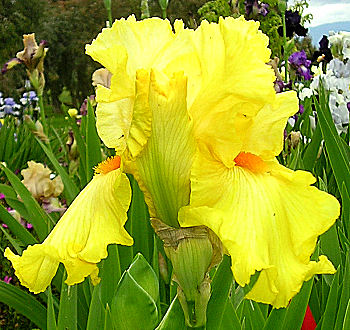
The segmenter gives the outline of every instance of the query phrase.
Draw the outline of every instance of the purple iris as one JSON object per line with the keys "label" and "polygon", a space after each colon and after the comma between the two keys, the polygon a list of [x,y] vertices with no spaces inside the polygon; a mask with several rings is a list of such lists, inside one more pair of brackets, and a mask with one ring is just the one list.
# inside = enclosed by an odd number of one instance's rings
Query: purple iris
{"label": "purple iris", "polygon": [[301,104],[299,104],[299,109],[298,113],[301,114],[303,114],[305,110],[304,106]]}
{"label": "purple iris", "polygon": [[21,106],[16,103],[13,98],[9,97],[4,99],[3,100],[3,104],[0,108],[0,117],[2,118],[6,115],[12,115],[17,116],[20,114],[18,110]]}
{"label": "purple iris", "polygon": [[296,69],[298,75],[302,76],[306,80],[310,80],[312,77],[309,68],[311,64],[311,61],[307,59],[306,54],[304,50],[300,51],[302,52],[296,52],[290,55],[288,61],[293,68]]}
{"label": "purple iris", "polygon": [[303,65],[307,67],[308,67],[311,65],[311,61],[307,59],[306,53],[303,49],[302,51],[291,54],[288,60],[289,63],[295,66],[299,66]]}
{"label": "purple iris", "polygon": [[[308,29],[304,28],[301,24],[301,18],[300,13],[296,11],[294,12],[290,10],[285,11],[286,27],[286,33],[287,37],[292,37],[294,33],[298,35],[299,36],[306,36]],[[283,28],[282,26],[278,28],[278,32],[280,36],[283,36]]]}
{"label": "purple iris", "polygon": [[38,101],[38,98],[35,92],[36,91],[31,91],[23,93],[23,97],[20,100],[23,105],[30,105],[34,102]]}
{"label": "purple iris", "polygon": [[257,0],[247,0],[243,3],[245,4],[246,15],[249,17],[251,15],[255,17],[256,16],[259,14],[265,17],[268,14],[269,10],[269,5],[265,3],[263,3]]}
{"label": "purple iris", "polygon": [[324,34],[319,43],[319,50],[314,52],[313,56],[312,57],[312,62],[316,61],[320,62],[319,57],[323,57],[322,58],[321,60],[327,63],[329,63],[333,58],[331,51],[329,47],[329,41],[327,36],[325,35]]}
{"label": "purple iris", "polygon": [[292,86],[292,81],[290,81],[287,83],[284,82],[280,80],[276,80],[274,83],[274,86],[276,93],[280,93],[284,91],[286,89],[290,89]]}
{"label": "purple iris", "polygon": [[299,118],[299,116],[303,114],[305,110],[303,105],[301,104],[299,104],[299,111],[294,115],[293,116],[293,117],[296,122]]}
{"label": "purple iris", "polygon": [[11,97],[7,98],[4,99],[4,103],[5,105],[14,106],[16,103],[13,98],[9,98]]}

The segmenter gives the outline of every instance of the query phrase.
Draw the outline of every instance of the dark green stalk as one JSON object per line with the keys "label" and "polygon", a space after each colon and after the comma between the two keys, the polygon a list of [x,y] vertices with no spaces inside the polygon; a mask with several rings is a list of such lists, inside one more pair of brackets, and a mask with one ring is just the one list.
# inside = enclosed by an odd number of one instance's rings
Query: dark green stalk
{"label": "dark green stalk", "polygon": [[46,120],[45,113],[45,109],[43,101],[43,97],[42,95],[38,95],[39,102],[40,114],[41,122],[43,126],[44,132],[47,136],[48,130],[48,126]]}
{"label": "dark green stalk", "polygon": [[162,8],[162,18],[165,19],[167,18],[167,9],[166,8]]}
{"label": "dark green stalk", "polygon": [[107,11],[108,17],[109,26],[111,26],[113,21],[112,17],[111,0],[104,0],[104,4]]}
{"label": "dark green stalk", "polygon": [[288,81],[288,55],[286,50],[287,48],[287,41],[286,30],[286,26],[285,11],[283,11],[282,15],[283,33],[283,55],[284,59],[285,75],[285,83],[289,82]]}

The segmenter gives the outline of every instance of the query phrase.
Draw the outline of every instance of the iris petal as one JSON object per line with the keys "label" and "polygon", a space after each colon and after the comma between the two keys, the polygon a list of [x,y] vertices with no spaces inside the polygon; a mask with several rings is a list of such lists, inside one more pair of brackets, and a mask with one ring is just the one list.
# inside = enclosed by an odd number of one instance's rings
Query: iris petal
{"label": "iris petal", "polygon": [[132,239],[123,227],[127,219],[127,212],[131,198],[131,190],[129,182],[125,174],[121,173],[121,169],[116,169],[104,174],[96,174],[91,181],[77,197],[43,243],[30,246],[23,252],[22,256],[16,256],[7,248],[5,255],[12,263],[16,273],[22,284],[35,293],[44,291],[51,281],[57,270],[59,263],[63,263],[67,271],[67,284],[72,285],[83,281],[86,276],[92,275],[95,283],[98,270],[96,264],[102,259],[107,257],[107,244],[114,244],[133,245]]}
{"label": "iris petal", "polygon": [[311,186],[316,181],[310,173],[302,171],[292,171],[274,162],[266,162],[267,170],[261,173],[255,173],[245,168],[236,166],[228,169],[222,163],[198,153],[192,169],[191,206],[183,208],[178,216],[182,226],[205,225],[212,229],[220,239],[232,258],[232,270],[237,283],[243,286],[249,283],[251,276],[257,271],[261,271],[259,279],[248,297],[257,301],[272,304],[276,307],[286,307],[289,301],[300,289],[302,283],[316,273],[332,273],[336,271],[326,257],[320,257],[319,263],[309,260],[315,248],[317,237],[328,229],[335,221],[339,214],[339,203],[334,197]]}

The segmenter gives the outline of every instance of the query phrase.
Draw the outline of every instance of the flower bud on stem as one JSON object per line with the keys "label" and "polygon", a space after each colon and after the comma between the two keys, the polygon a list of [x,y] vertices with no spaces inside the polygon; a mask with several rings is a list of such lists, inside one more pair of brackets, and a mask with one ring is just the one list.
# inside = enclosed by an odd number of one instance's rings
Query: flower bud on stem
{"label": "flower bud on stem", "polygon": [[191,327],[201,327],[205,325],[206,321],[206,311],[208,302],[211,294],[210,289],[210,280],[208,272],[213,266],[218,264],[222,258],[222,249],[221,244],[217,237],[205,226],[201,226],[181,228],[173,228],[163,223],[158,219],[152,217],[151,222],[154,229],[157,234],[164,243],[164,249],[173,266],[173,280],[178,283],[178,298],[183,310],[185,316],[186,324]]}

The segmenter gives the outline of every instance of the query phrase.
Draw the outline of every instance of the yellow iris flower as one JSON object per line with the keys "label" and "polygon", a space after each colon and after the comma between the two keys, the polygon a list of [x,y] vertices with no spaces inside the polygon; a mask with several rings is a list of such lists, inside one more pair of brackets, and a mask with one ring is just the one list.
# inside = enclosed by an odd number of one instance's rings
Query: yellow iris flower
{"label": "yellow iris flower", "polygon": [[[173,227],[204,225],[210,228],[220,239],[232,261],[232,271],[237,282],[244,287],[256,271],[262,272],[247,298],[284,308],[304,283],[314,274],[334,273],[335,269],[324,255],[317,261],[309,261],[318,237],[334,223],[339,214],[339,204],[335,198],[310,185],[316,181],[311,174],[303,171],[292,171],[278,164],[275,158],[282,149],[284,128],[288,117],[298,112],[298,100],[294,91],[276,95],[273,87],[274,71],[265,64],[269,59],[268,38],[259,31],[257,22],[231,18],[221,19],[218,24],[203,22],[197,30],[185,29],[180,21],[175,22],[173,31],[168,21],[154,18],[137,22],[133,16],[115,22],[111,28],[105,29],[85,50],[109,71],[100,72],[97,84],[97,126],[100,137],[107,146],[115,149],[121,157],[126,171],[134,175],[143,191],[152,216]],[[40,245],[29,247],[20,258],[7,250],[6,255],[11,260],[22,283],[35,292],[43,291],[51,280],[59,262],[63,262],[68,272],[67,284],[79,283],[88,275],[96,276],[96,263],[107,256],[106,247],[110,243],[132,244],[132,240],[123,228],[130,199],[130,189],[126,177],[117,168],[105,173],[97,174],[72,205],[46,240]],[[35,264],[34,260],[39,254],[42,261]],[[97,194],[100,198],[98,202],[92,200]]]}

